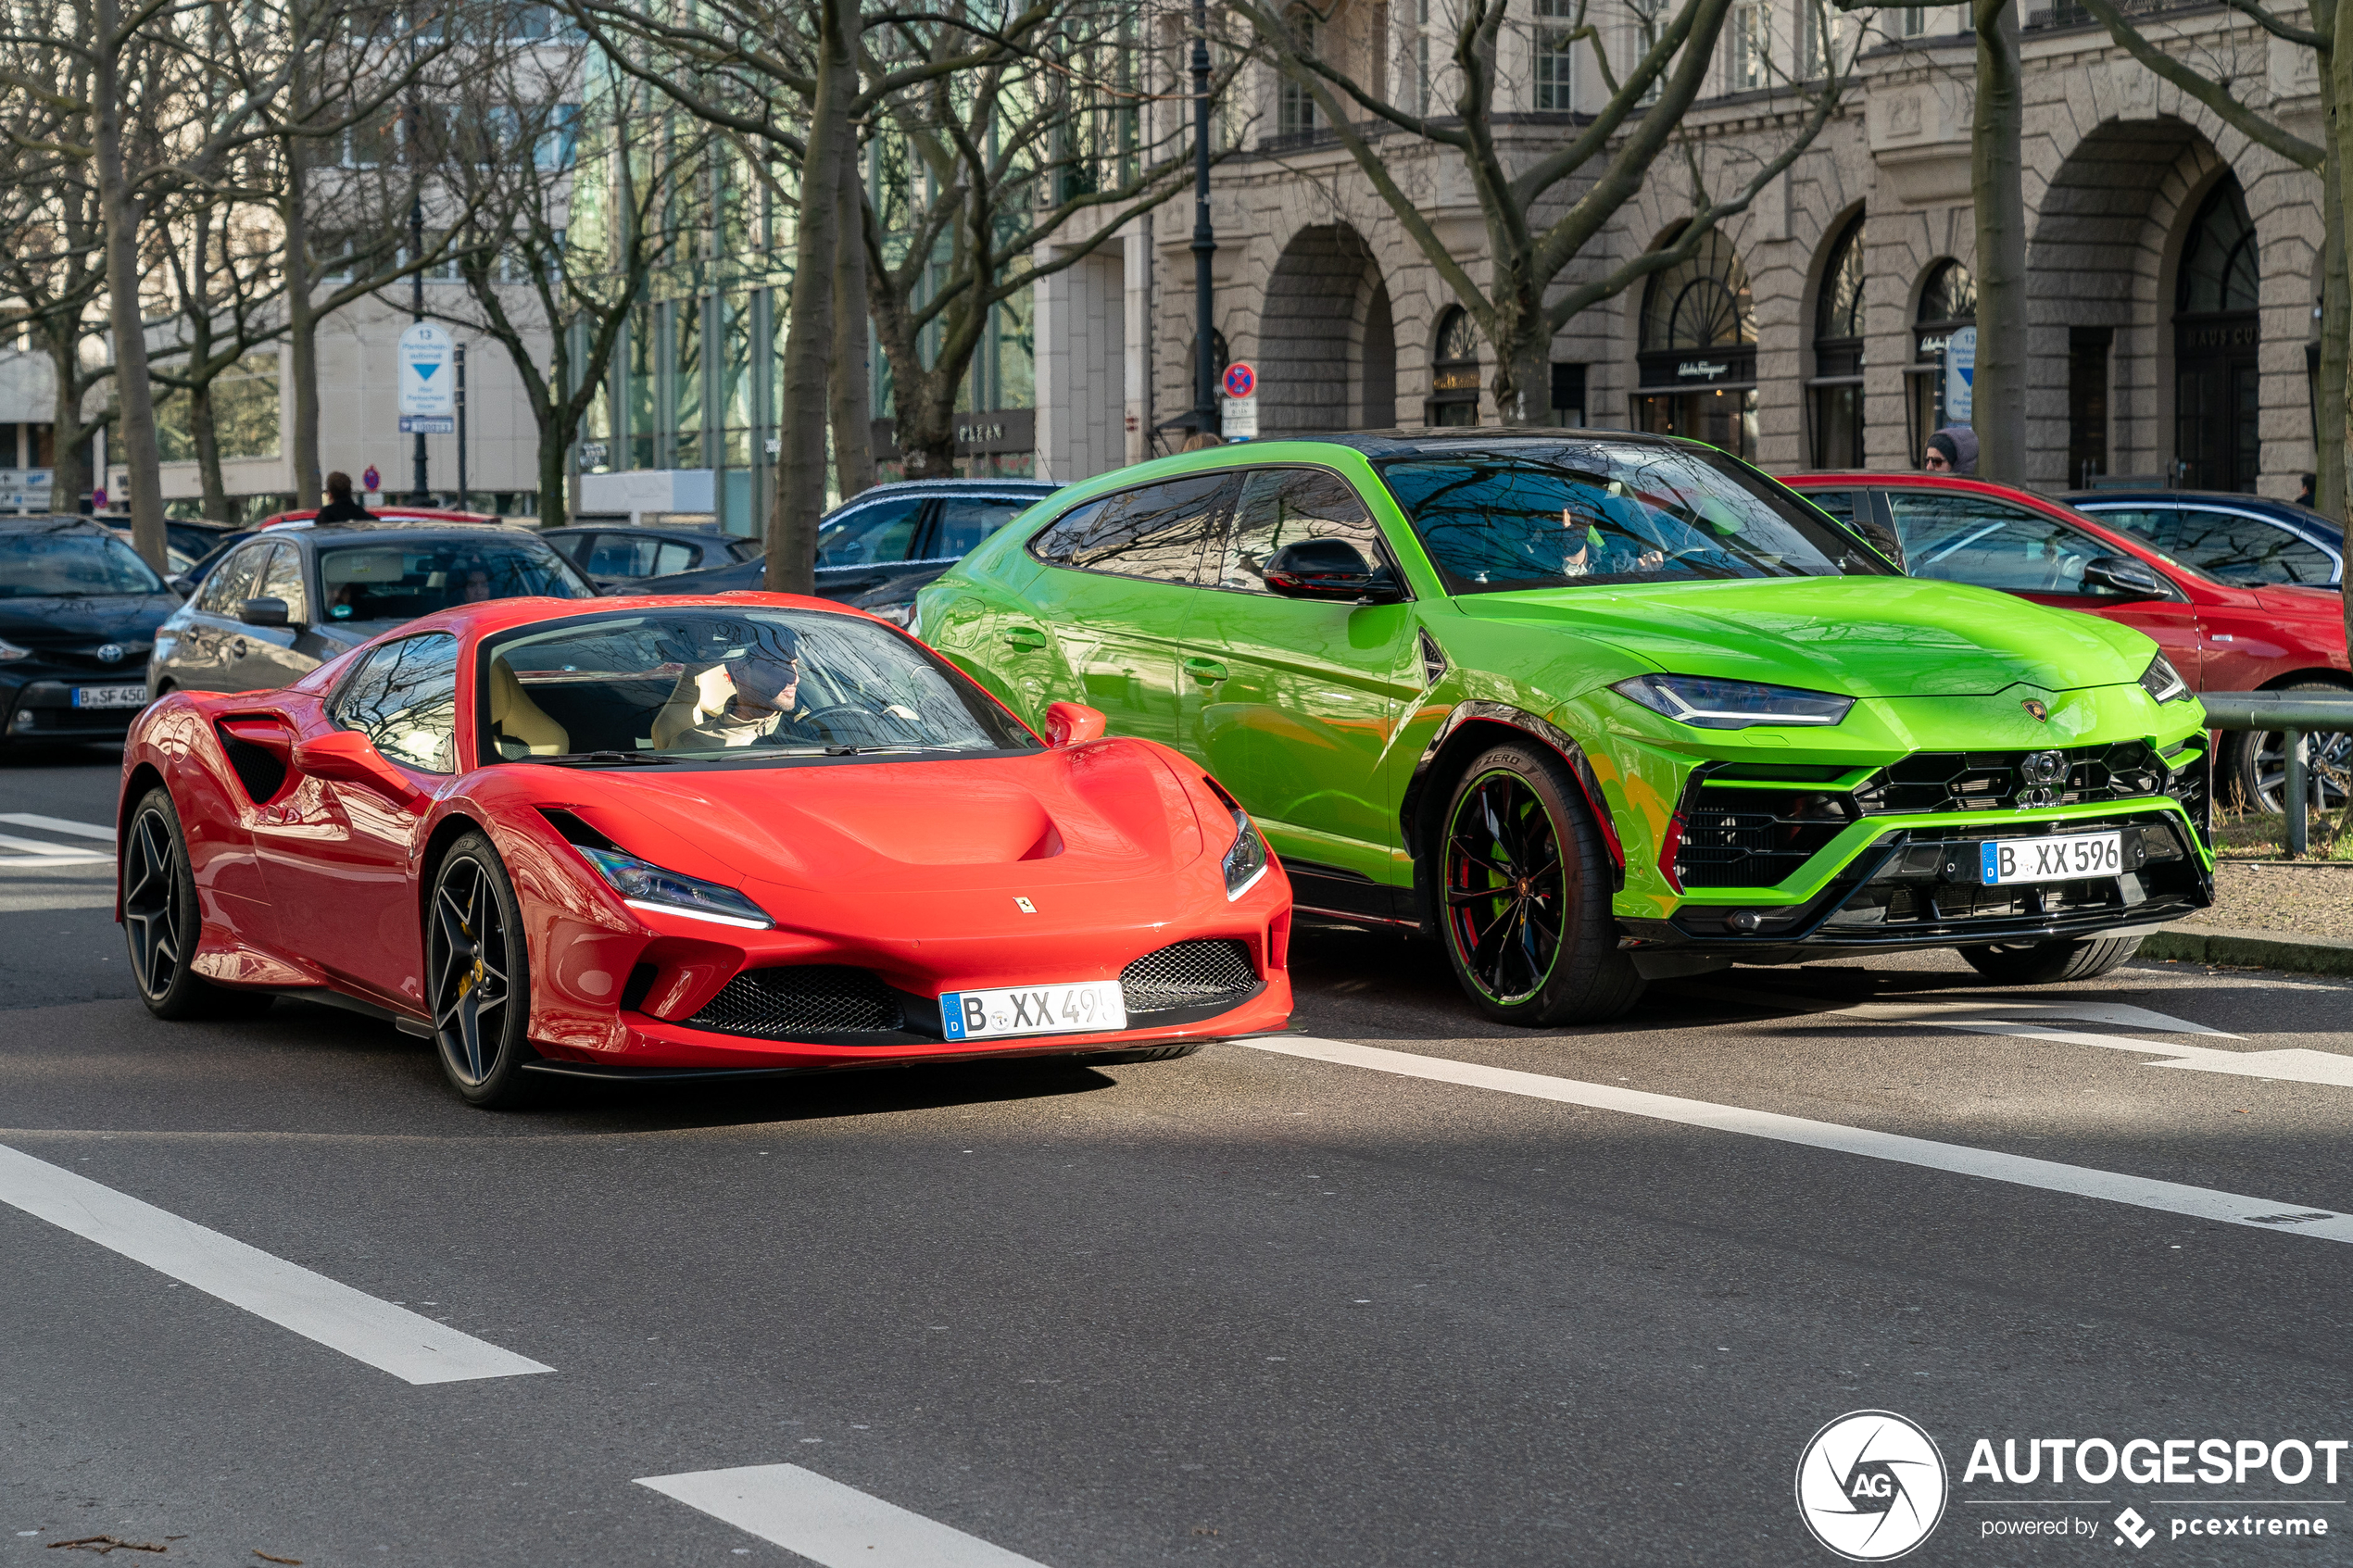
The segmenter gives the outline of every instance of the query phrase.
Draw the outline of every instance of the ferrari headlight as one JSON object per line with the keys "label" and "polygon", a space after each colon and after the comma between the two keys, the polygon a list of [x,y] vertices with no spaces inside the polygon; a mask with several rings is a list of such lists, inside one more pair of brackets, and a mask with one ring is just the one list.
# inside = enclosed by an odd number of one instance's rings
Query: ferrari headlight
{"label": "ferrari headlight", "polygon": [[574,846],[629,907],[693,918],[737,927],[769,929],[775,923],[754,903],[735,889],[674,872],[619,851]]}
{"label": "ferrari headlight", "polygon": [[2176,670],[2160,652],[2139,677],[2139,684],[2156,702],[2161,704],[2189,696],[2190,689]]}
{"label": "ferrari headlight", "polygon": [[1839,724],[1856,703],[1853,697],[1763,684],[1673,674],[1641,675],[1615,684],[1611,689],[1637,703],[1679,722],[1702,729],[1734,730],[1755,726],[1824,726]]}
{"label": "ferrari headlight", "polygon": [[0,640],[0,663],[15,662],[32,657],[32,651],[4,640]]}
{"label": "ferrari headlight", "polygon": [[1246,812],[1235,808],[1230,813],[1239,834],[1223,858],[1223,870],[1229,900],[1238,899],[1264,876],[1270,862],[1266,847]]}

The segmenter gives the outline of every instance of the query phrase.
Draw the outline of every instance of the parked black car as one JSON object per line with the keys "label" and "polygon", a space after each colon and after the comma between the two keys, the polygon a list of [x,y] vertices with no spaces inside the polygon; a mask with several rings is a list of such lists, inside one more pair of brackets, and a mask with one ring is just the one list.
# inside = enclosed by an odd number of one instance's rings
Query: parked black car
{"label": "parked black car", "polygon": [[161,625],[180,606],[162,579],[112,530],[77,516],[0,517],[0,744],[120,740],[148,697],[144,668]]}
{"label": "parked black car", "polygon": [[[820,521],[815,591],[824,597],[849,602],[910,576],[935,577],[975,546],[1060,486],[1047,482],[1016,479],[912,481],[875,486],[826,514]],[[709,594],[763,586],[764,554],[735,564],[629,583],[608,592]]]}
{"label": "parked black car", "polygon": [[[221,545],[241,532],[232,525],[198,520],[167,519],[168,580],[189,574],[199,561],[217,552]],[[131,541],[131,521],[126,517],[108,513],[93,520],[112,530],[127,543]]]}
{"label": "parked black car", "polygon": [[267,529],[237,546],[208,572],[200,587],[159,628],[147,674],[149,690],[157,697],[173,689],[235,691],[280,687],[401,621],[469,601],[535,595],[588,599],[596,591],[576,568],[534,533],[495,524],[378,521]]}
{"label": "parked black car", "polygon": [[729,565],[758,557],[763,548],[758,540],[724,534],[713,528],[585,525],[546,530],[539,535],[556,547],[602,588],[633,583],[637,580]]}
{"label": "parked black car", "polygon": [[2064,500],[2106,524],[2132,533],[2171,558],[2233,584],[2250,586],[2271,583],[2327,586],[2341,583],[2345,548],[2343,529],[2321,514],[2295,504],[2246,494],[2185,491],[2103,489],[2069,494]]}

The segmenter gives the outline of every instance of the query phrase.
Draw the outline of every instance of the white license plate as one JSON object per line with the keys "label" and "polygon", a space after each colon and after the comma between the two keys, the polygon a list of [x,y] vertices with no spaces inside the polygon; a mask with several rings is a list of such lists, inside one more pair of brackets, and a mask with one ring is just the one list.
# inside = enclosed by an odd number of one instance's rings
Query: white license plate
{"label": "white license plate", "polygon": [[939,999],[945,1037],[950,1040],[983,1040],[1040,1034],[1115,1032],[1127,1027],[1123,988],[1117,981],[1093,981],[942,994]]}
{"label": "white license plate", "polygon": [[2114,876],[2121,873],[2120,832],[1990,841],[1981,845],[1981,882],[1988,885],[2055,882]]}
{"label": "white license plate", "polygon": [[144,683],[136,684],[75,687],[72,691],[72,706],[79,709],[144,708],[148,700],[146,687]]}

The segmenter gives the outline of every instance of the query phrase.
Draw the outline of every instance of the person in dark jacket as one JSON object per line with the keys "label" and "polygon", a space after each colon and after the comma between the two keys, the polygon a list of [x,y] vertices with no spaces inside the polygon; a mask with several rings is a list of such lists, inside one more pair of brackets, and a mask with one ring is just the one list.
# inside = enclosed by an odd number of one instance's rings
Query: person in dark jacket
{"label": "person in dark jacket", "polygon": [[1937,431],[1928,440],[1921,465],[1925,471],[1967,475],[1975,474],[1980,445],[1972,428],[1963,425],[1949,425]]}
{"label": "person in dark jacket", "polygon": [[374,517],[354,499],[351,479],[349,474],[337,470],[325,476],[329,500],[319,511],[315,521],[321,523],[374,521]]}

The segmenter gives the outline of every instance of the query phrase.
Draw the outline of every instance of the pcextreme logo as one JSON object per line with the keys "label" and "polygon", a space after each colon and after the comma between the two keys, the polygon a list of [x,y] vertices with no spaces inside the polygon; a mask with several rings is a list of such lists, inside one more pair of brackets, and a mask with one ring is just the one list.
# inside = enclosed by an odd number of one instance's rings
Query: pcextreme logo
{"label": "pcextreme logo", "polygon": [[1947,1473],[1939,1449],[1925,1430],[1901,1415],[1882,1411],[1859,1411],[1838,1417],[1817,1432],[1801,1453],[1794,1482],[1799,1512],[1811,1533],[1828,1549],[1849,1562],[1889,1562],[1912,1550],[1934,1531],[1944,1512],[1948,1490]]}

